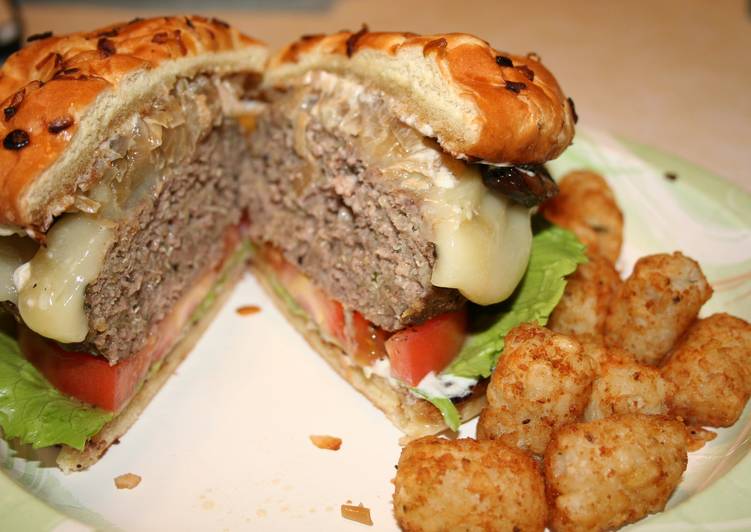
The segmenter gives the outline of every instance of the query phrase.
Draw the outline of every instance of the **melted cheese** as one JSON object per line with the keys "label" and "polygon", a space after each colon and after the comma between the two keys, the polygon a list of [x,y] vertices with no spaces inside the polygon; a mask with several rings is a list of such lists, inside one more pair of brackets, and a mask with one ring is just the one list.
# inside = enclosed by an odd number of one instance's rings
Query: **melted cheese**
{"label": "melted cheese", "polygon": [[14,235],[8,236],[0,237],[0,301],[6,301],[17,302],[17,292],[14,280],[14,273],[22,264],[30,259],[34,254],[38,246],[33,240]]}
{"label": "melted cheese", "polygon": [[[366,162],[381,169],[385,179],[393,179],[399,188],[408,190],[421,200],[426,236],[436,246],[436,259],[431,280],[433,285],[457,289],[469,300],[482,305],[497,303],[509,297],[521,279],[528,264],[532,237],[529,210],[486,188],[476,167],[455,159],[443,152],[437,144],[395,117],[388,97],[353,81],[323,72],[311,72],[306,77],[306,90],[318,91],[319,96],[312,98],[303,93],[296,98],[297,127],[295,139],[304,139],[302,128],[308,122],[299,118],[311,114],[328,130],[348,137],[356,145]],[[302,140],[295,143],[297,150],[306,143]]]}
{"label": "melted cheese", "polygon": [[65,215],[56,222],[47,234],[46,247],[41,247],[29,262],[20,266],[14,276],[17,283],[19,312],[26,325],[43,336],[65,343],[81,342],[86,338],[89,328],[84,308],[84,294],[87,284],[96,279],[113,238],[112,224],[81,214]]}
{"label": "melted cheese", "polygon": [[437,259],[432,273],[432,285],[457,289],[469,300],[482,305],[493,304],[504,300],[510,296],[520,281],[526,269],[530,253],[532,236],[529,210],[487,190],[478,176],[463,177],[457,186],[446,189],[436,189],[433,194],[433,200],[428,202],[425,208],[429,220],[433,221],[433,240],[436,246]]}
{"label": "melted cheese", "polygon": [[66,343],[80,342],[86,338],[89,329],[84,304],[86,286],[97,278],[114,237],[114,226],[151,196],[156,196],[171,166],[182,161],[192,154],[197,143],[213,127],[219,124],[224,114],[241,115],[258,113],[258,105],[245,103],[240,97],[245,77],[226,79],[201,75],[191,79],[178,79],[173,89],[164,91],[143,114],[135,113],[98,147],[90,173],[98,177],[98,183],[90,189],[77,195],[72,207],[88,214],[65,214],[55,221],[46,236],[46,246],[38,249],[31,239],[8,236],[22,231],[17,227],[0,224],[0,300],[15,302],[25,324],[40,335]]}

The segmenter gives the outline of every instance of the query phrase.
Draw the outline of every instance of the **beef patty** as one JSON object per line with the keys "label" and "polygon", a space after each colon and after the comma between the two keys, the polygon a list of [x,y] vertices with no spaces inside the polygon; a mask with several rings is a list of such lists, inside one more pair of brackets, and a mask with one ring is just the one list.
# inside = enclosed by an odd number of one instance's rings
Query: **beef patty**
{"label": "beef patty", "polygon": [[155,325],[165,317],[188,288],[201,274],[221,260],[225,252],[224,237],[228,228],[240,222],[243,205],[247,205],[247,179],[248,157],[243,133],[236,122],[225,118],[221,125],[213,128],[199,143],[191,156],[171,168],[152,192],[117,225],[115,241],[108,252],[97,280],[86,288],[85,308],[89,321],[90,331],[84,343],[77,348],[101,354],[112,361],[126,358],[144,346]]}
{"label": "beef patty", "polygon": [[252,142],[252,190],[250,196],[251,237],[258,243],[270,244],[279,249],[288,261],[297,266],[328,294],[378,326],[391,331],[426,320],[432,316],[460,307],[466,301],[456,290],[434,287],[430,282],[436,258],[435,245],[427,240],[418,197],[393,179],[383,179],[382,170],[376,165],[368,165],[356,146],[346,138],[328,130],[313,116],[306,115],[303,109],[316,99],[315,92],[304,94],[302,104],[300,94],[293,92],[276,94],[273,102],[259,118]]}

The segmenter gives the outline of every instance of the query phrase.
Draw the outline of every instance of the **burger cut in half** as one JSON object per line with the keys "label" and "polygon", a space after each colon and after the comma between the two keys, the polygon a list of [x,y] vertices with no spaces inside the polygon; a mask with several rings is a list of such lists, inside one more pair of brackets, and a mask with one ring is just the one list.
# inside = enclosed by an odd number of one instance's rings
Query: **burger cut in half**
{"label": "burger cut in half", "polygon": [[0,336],[0,424],[7,439],[17,438],[36,447],[62,445],[57,464],[66,471],[89,467],[133,422],[193,345],[218,303],[244,269],[248,253],[246,206],[251,187],[247,132],[256,108],[252,97],[266,62],[266,48],[218,20],[201,17],[163,17],[114,25],[97,31],[59,37],[48,34],[33,36],[27,46],[9,58],[0,71],[0,140],[0,299],[20,323],[15,337]]}
{"label": "burger cut in half", "polygon": [[252,190],[250,197],[250,232],[256,249],[253,268],[285,314],[320,354],[410,437],[437,432],[478,414],[484,399],[484,385],[502,349],[505,332],[519,323],[535,320],[543,323],[563,292],[565,276],[584,260],[581,246],[571,234],[552,226],[533,232],[531,218],[537,204],[555,194],[556,186],[541,164],[559,155],[571,143],[575,120],[573,106],[535,55],[517,56],[495,50],[482,40],[466,34],[420,36],[408,33],[375,33],[366,30],[302,37],[271,59],[263,84],[268,105],[259,117],[252,139]]}

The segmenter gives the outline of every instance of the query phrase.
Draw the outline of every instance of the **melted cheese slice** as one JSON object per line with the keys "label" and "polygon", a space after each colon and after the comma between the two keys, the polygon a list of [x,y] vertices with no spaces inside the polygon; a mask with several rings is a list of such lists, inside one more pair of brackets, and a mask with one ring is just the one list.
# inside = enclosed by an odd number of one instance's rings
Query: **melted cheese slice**
{"label": "melted cheese slice", "polygon": [[55,223],[47,234],[46,247],[40,247],[31,260],[18,268],[14,275],[18,296],[18,309],[25,324],[41,335],[65,343],[81,342],[86,338],[89,328],[84,308],[85,287],[98,277],[105,256],[113,239],[112,224],[83,214],[65,215]]}
{"label": "melted cheese slice", "polygon": [[38,246],[33,240],[16,235],[0,237],[0,301],[10,301],[17,304],[17,290],[13,279],[15,271],[35,254]]}
{"label": "melted cheese slice", "polygon": [[481,305],[490,305],[504,300],[512,294],[526,270],[531,249],[532,236],[530,218],[530,209],[513,204],[506,199],[487,190],[480,178],[464,177],[455,187],[435,190],[433,202],[428,202],[425,208],[427,218],[433,221],[433,241],[436,247],[437,258],[431,280],[434,286],[458,289],[468,300]]}

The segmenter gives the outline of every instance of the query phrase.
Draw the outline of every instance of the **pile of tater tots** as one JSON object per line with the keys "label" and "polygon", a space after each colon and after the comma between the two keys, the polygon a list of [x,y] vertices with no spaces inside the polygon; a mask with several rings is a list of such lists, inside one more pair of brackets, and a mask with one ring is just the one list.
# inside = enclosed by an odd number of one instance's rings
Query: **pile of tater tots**
{"label": "pile of tater tots", "polygon": [[622,245],[623,216],[609,187],[600,175],[580,170],[569,174],[559,183],[560,195],[542,206],[541,213],[549,221],[573,231],[587,247],[588,261],[569,277],[565,293],[545,327],[531,323],[514,328],[505,339],[505,348],[487,388],[487,405],[479,416],[476,439],[421,438],[405,446],[398,464],[393,501],[395,516],[404,531],[459,530],[559,531],[615,529],[663,509],[686,469],[687,454],[715,436],[707,427],[729,427],[738,420],[751,394],[751,324],[724,313],[698,319],[699,310],[713,292],[698,263],[681,253],[651,255],[638,259],[629,278],[622,280],[615,266]]}

